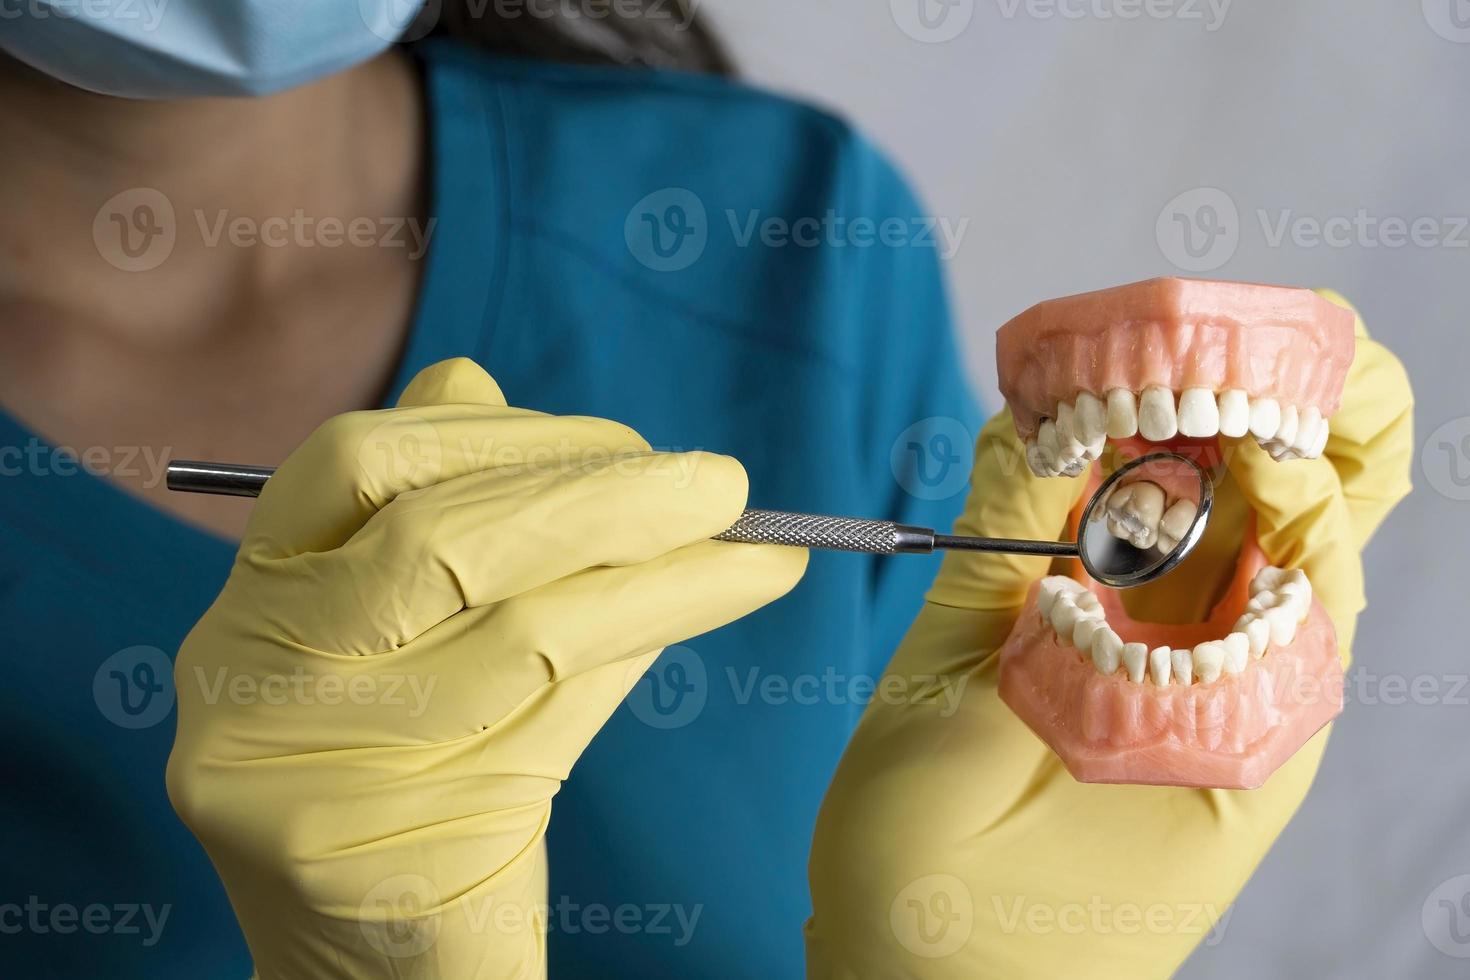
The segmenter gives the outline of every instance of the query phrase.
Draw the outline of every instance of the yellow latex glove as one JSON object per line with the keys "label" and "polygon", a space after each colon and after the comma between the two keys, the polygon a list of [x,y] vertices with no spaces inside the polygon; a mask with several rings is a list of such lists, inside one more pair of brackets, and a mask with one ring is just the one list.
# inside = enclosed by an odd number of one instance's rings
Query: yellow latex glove
{"label": "yellow latex glove", "polygon": [[[933,690],[937,696],[873,701],[840,765],[819,817],[809,869],[814,913],[807,925],[808,975],[814,978],[1144,978],[1168,977],[1212,931],[1305,795],[1326,743],[1321,732],[1257,791],[1226,791],[1079,783],[997,696],[997,653],[1032,582],[1048,571],[1044,559],[957,553],[948,556],[924,609],[887,670],[895,690]],[[1363,600],[1360,549],[1407,489],[1412,449],[1411,393],[1403,369],[1391,354],[1368,338],[1359,321],[1357,355],[1324,458],[1277,464],[1250,439],[1237,442],[1218,503],[1224,513],[1258,512],[1260,544],[1273,564],[1304,568],[1336,625],[1344,659]],[[1080,492],[1080,481],[1032,477],[1007,410],[987,424],[978,442],[972,494],[957,533],[1056,540]],[[1156,587],[1199,593],[1180,573]],[[957,706],[937,693],[965,685]]]}
{"label": "yellow latex glove", "polygon": [[263,493],[223,593],[189,636],[177,659],[178,733],[167,772],[173,805],[207,849],[226,887],[262,979],[536,977],[545,973],[546,832],[553,797],[586,745],[663,647],[726,624],[786,593],[802,576],[806,551],[708,541],[735,521],[746,503],[746,477],[737,461],[709,454],[656,454],[628,427],[597,419],[552,417],[507,407],[495,382],[469,361],[451,361],[429,368],[412,383],[396,410],[343,416],[326,423],[283,466]]}

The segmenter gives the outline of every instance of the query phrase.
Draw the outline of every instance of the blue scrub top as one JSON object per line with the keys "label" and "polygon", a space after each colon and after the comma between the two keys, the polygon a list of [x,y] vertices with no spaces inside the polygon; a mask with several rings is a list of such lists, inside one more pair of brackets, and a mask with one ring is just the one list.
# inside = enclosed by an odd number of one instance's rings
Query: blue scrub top
{"label": "blue scrub top", "polygon": [[[509,61],[439,40],[421,45],[432,136],[434,229],[419,309],[393,395],[421,368],[448,356],[472,356],[497,378],[512,403],[549,412],[607,416],[632,425],[658,448],[712,450],[737,456],[749,468],[752,505],[889,518],[947,528],[962,504],[978,417],[960,370],[940,273],[941,238],[892,167],[844,123],[816,110],[714,78]],[[0,619],[7,635],[0,713],[4,859],[0,864],[0,976],[224,979],[249,976],[249,957],[214,869],[167,803],[163,775],[175,728],[169,659],[225,580],[235,548],[138,502],[0,414]],[[550,964],[552,977],[802,977],[807,851],[817,808],[845,743],[936,568],[934,558],[821,554],[792,595],[736,624],[670,649],[612,718],[556,798],[550,832]]]}

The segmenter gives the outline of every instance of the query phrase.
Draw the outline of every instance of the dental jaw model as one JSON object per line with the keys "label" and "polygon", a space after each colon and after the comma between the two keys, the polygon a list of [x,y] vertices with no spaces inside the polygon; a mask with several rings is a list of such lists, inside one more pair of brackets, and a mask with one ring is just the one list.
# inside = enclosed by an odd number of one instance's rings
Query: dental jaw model
{"label": "dental jaw model", "polygon": [[[1119,593],[1094,584],[1078,562],[1034,584],[1001,655],[1000,695],[1081,781],[1254,789],[1341,710],[1343,680],[1334,628],[1302,571],[1268,567],[1248,519],[1227,585],[1199,622],[1147,622],[1130,616]],[[1215,468],[1236,439],[1254,439],[1282,465],[1281,479],[1291,480],[1290,460],[1322,454],[1354,350],[1352,314],[1307,290],[1234,283],[1160,279],[1039,304],[1003,326],[996,341],[1000,382],[1033,473],[1044,478],[1087,478],[1091,492],[1110,453],[1126,459],[1157,451],[1179,452]],[[1193,505],[1164,474],[1120,483],[1106,501],[1107,529],[1135,547],[1169,551],[1194,519]],[[1189,564],[1172,574],[1189,576]]]}

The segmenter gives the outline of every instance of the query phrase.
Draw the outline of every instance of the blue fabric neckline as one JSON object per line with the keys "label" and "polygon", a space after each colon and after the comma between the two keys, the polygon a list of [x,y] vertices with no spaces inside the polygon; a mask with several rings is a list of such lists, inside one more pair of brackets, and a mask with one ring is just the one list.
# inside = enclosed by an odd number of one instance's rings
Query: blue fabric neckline
{"label": "blue fabric neckline", "polygon": [[[421,368],[450,356],[474,355],[487,331],[489,305],[500,286],[504,236],[504,148],[499,120],[491,115],[483,86],[470,84],[455,70],[474,61],[457,43],[435,40],[413,49],[423,66],[425,111],[429,130],[429,213],[434,222],[414,316],[402,355],[382,408],[391,406]],[[236,542],[178,519],[79,465],[73,475],[5,476],[7,506],[0,513],[0,520],[37,549],[60,550],[76,564],[100,576],[126,581],[142,566],[157,566],[188,582],[191,568],[218,568],[236,551]],[[0,408],[0,446],[37,447],[49,456],[59,453],[55,445]],[[484,256],[483,275],[471,282],[462,275],[464,256]]]}

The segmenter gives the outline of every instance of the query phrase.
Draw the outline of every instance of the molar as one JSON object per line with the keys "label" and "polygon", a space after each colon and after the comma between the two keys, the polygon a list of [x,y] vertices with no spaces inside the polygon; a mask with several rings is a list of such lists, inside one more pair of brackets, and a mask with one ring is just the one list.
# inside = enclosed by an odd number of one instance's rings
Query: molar
{"label": "molar", "polygon": [[1158,538],[1158,528],[1164,511],[1165,495],[1159,485],[1146,481],[1139,481],[1118,487],[1109,497],[1106,507],[1109,518],[1109,529],[1116,536],[1126,539],[1136,547],[1143,548],[1153,547]]}
{"label": "molar", "polygon": [[1145,388],[1139,403],[1138,416],[1138,431],[1144,438],[1154,442],[1163,442],[1178,435],[1178,418],[1175,406],[1173,392],[1165,387],[1154,385]]}

